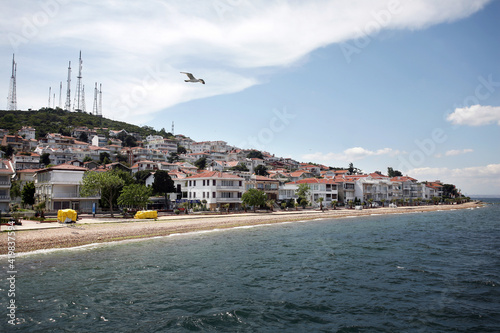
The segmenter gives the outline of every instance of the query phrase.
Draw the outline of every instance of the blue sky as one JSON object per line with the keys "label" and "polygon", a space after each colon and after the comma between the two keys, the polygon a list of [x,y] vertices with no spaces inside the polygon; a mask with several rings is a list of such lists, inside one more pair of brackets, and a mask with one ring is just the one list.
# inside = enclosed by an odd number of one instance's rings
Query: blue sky
{"label": "blue sky", "polygon": [[[63,82],[63,104],[65,97],[68,60],[72,62],[72,92],[75,92],[78,52],[82,52],[87,111],[92,111],[94,82],[103,84],[103,115],[108,118],[169,130],[174,120],[176,134],[184,134],[198,141],[221,140],[242,148],[256,148],[286,157],[346,168],[350,162],[367,173],[392,167],[419,180],[438,180],[455,184],[467,194],[500,194],[500,40],[500,1],[477,0],[347,1],[260,1],[238,0],[190,1],[86,1],[46,0],[35,3],[22,0],[0,4],[0,78],[0,89],[7,98],[11,68],[12,53],[16,53],[18,108],[37,109],[47,105],[49,85],[59,101],[59,82]],[[207,85],[186,83],[180,71],[188,71],[205,80]]]}

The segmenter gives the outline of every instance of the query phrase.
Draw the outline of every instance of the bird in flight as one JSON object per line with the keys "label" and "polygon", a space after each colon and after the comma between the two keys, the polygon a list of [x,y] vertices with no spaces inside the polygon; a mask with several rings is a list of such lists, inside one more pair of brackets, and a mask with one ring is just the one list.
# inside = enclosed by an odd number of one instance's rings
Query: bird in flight
{"label": "bird in flight", "polygon": [[189,80],[183,80],[186,82],[194,82],[192,83],[201,82],[203,84],[205,84],[205,81],[202,79],[196,79],[193,75],[192,73],[185,72],[181,72],[179,73],[186,74],[188,76]]}

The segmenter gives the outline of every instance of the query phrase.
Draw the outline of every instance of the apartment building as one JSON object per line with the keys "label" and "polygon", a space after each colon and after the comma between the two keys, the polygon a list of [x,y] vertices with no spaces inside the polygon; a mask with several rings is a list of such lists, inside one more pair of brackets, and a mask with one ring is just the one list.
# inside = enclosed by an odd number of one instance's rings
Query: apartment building
{"label": "apartment building", "polygon": [[198,202],[205,200],[207,201],[207,207],[211,210],[222,209],[224,204],[229,204],[229,209],[241,209],[241,198],[244,191],[244,179],[236,175],[215,171],[207,171],[196,175],[188,177],[184,179],[187,183],[187,200]]}
{"label": "apartment building", "polygon": [[73,209],[82,212],[91,212],[94,202],[97,206],[101,196],[87,197],[80,196],[80,187],[86,168],[69,164],[62,164],[37,171],[35,175],[35,198],[37,203],[45,202],[45,209],[48,211],[56,211],[60,209]]}
{"label": "apartment building", "polygon": [[11,161],[7,160],[0,160],[0,213],[7,213],[9,210],[9,205],[11,200],[10,195],[11,179],[15,172]]}

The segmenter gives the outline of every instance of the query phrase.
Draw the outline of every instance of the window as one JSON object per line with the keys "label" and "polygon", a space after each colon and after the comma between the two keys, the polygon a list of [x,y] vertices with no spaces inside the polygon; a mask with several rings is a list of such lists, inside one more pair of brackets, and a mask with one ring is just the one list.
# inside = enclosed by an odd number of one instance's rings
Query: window
{"label": "window", "polygon": [[189,182],[189,186],[193,185],[192,184],[190,179]]}
{"label": "window", "polygon": [[212,192],[212,198],[216,198],[216,192]]}
{"label": "window", "polygon": [[196,180],[193,181],[193,186],[196,186]]}
{"label": "window", "polygon": [[216,182],[215,178],[212,182],[212,185],[215,186],[216,186]]}
{"label": "window", "polygon": [[205,186],[205,180],[203,180],[203,186]]}
{"label": "window", "polygon": [[203,198],[205,198],[205,192],[203,192]]}
{"label": "window", "polygon": [[242,181],[239,181],[239,185],[241,188],[242,185]]}

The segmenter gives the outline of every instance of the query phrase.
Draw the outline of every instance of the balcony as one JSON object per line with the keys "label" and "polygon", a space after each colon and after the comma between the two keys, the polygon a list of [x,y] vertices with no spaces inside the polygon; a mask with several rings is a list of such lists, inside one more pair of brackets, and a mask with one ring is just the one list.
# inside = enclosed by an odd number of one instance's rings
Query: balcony
{"label": "balcony", "polygon": [[241,198],[225,198],[217,197],[216,200],[218,202],[235,202],[239,203],[241,202]]}
{"label": "balcony", "polygon": [[237,185],[229,186],[217,185],[216,188],[218,190],[230,190],[239,191],[243,191],[244,187],[242,186]]}
{"label": "balcony", "polygon": [[61,198],[68,199],[72,199],[76,198],[80,199],[99,199],[102,197],[98,196],[93,196],[83,197],[78,193],[74,193],[74,192],[72,193],[53,193],[52,196],[53,199],[63,199]]}

